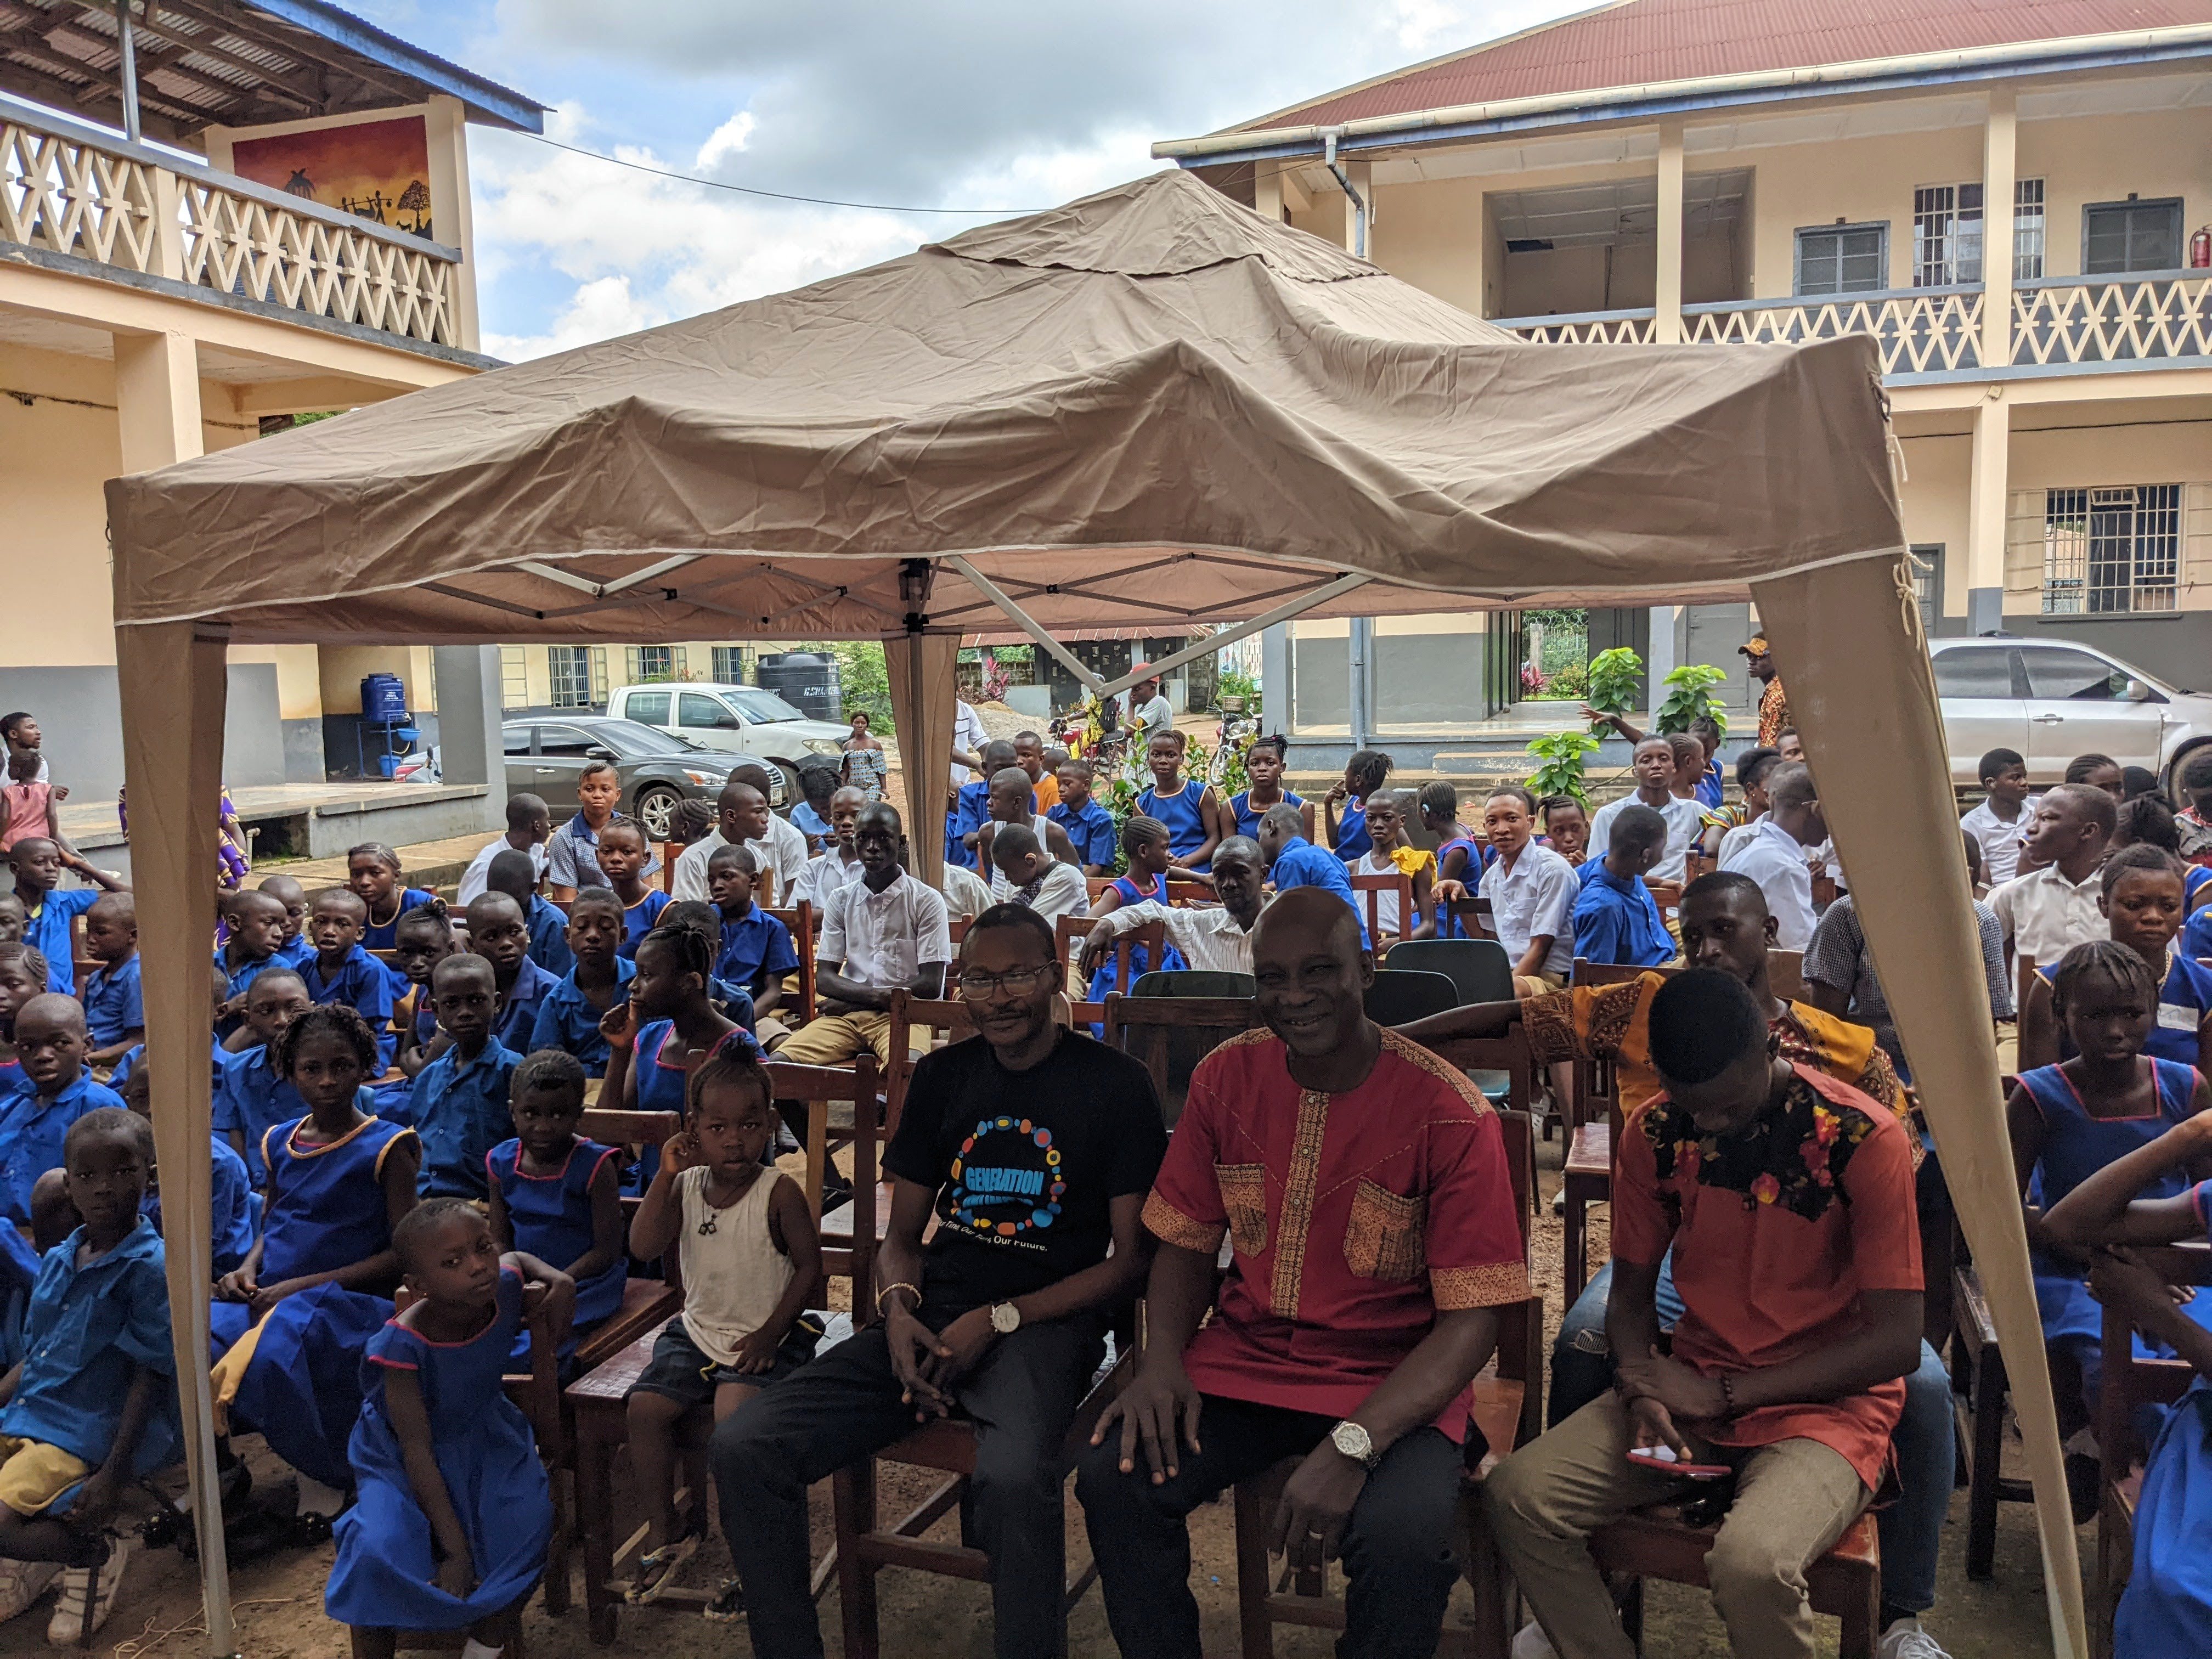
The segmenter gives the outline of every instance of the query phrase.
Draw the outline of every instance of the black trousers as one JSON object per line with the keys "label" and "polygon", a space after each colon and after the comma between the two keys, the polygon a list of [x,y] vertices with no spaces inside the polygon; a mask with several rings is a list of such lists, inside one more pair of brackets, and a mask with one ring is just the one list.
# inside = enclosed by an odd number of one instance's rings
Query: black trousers
{"label": "black trousers", "polygon": [[[809,1583],[808,1486],[902,1438],[915,1426],[912,1407],[902,1402],[883,1330],[863,1330],[738,1408],[714,1431],[710,1451],[724,1534],[744,1594],[753,1650],[759,1659],[818,1659],[824,1650]],[[975,1426],[978,1448],[969,1504],[976,1541],[991,1558],[996,1653],[1003,1659],[1031,1659],[1056,1650],[1065,1579],[1062,1446],[1074,1415],[1103,1354],[1103,1324],[1093,1317],[1030,1324],[996,1341],[957,1391],[959,1405]]]}
{"label": "black trousers", "polygon": [[[1285,1457],[1306,1455],[1327,1436],[1335,1419],[1206,1395],[1200,1420],[1200,1452],[1181,1451],[1177,1475],[1154,1486],[1140,1451],[1135,1473],[1121,1474],[1118,1431],[1079,1460],[1077,1489],[1101,1579],[1108,1620],[1123,1659],[1200,1659],[1200,1613],[1188,1582],[1191,1565],[1187,1516],[1198,1506]],[[1340,1547],[1346,1578],[1346,1632],[1336,1648],[1340,1659],[1424,1659],[1434,1652],[1457,1569],[1452,1550],[1461,1474],[1461,1450],[1435,1427],[1425,1427],[1395,1443],[1366,1481]]]}

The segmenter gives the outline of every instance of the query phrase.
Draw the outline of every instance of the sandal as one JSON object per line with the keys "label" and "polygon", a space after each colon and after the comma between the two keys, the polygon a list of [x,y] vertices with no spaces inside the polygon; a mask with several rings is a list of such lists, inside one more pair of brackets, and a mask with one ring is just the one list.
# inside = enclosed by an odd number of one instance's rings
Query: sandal
{"label": "sandal", "polygon": [[640,1557],[637,1578],[624,1590],[624,1600],[631,1605],[649,1605],[671,1587],[678,1573],[696,1552],[702,1540],[696,1533],[690,1532]]}
{"label": "sandal", "polygon": [[739,1622],[744,1618],[744,1604],[740,1582],[734,1577],[726,1581],[703,1609],[703,1616],[709,1623],[732,1624]]}

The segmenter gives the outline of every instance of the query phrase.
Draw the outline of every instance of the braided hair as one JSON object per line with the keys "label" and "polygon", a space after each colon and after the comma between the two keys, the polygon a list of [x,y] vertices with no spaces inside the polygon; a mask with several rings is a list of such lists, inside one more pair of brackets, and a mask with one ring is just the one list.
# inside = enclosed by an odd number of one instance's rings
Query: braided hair
{"label": "braided hair", "polygon": [[292,1021],[275,1041],[271,1057],[279,1077],[291,1078],[301,1048],[310,1036],[333,1035],[349,1046],[359,1060],[364,1077],[373,1078],[380,1071],[377,1040],[360,1014],[348,1004],[336,1003],[312,1006]]}
{"label": "braided hair", "polygon": [[404,911],[395,924],[395,934],[400,927],[425,927],[435,929],[448,944],[453,939],[449,908],[442,898],[433,895]]}
{"label": "braided hair", "polygon": [[2084,981],[2096,977],[2144,997],[2147,1007],[2155,1002],[2158,989],[2150,967],[2135,950],[2107,939],[2087,942],[2071,948],[2061,960],[2051,978],[2052,1008],[2057,1018],[2064,1018],[2076,988]]}
{"label": "braided hair", "polygon": [[702,930],[681,923],[656,925],[639,944],[639,954],[650,946],[672,952],[674,964],[679,974],[698,975],[702,996],[711,982],[716,946]]}
{"label": "braided hair", "polygon": [[773,1087],[759,1049],[740,1029],[719,1045],[696,1070],[687,1081],[685,1098],[686,1117],[696,1117],[709,1090],[729,1088],[757,1090],[763,1108],[773,1117]]}
{"label": "braided hair", "polygon": [[1395,765],[1393,757],[1384,750],[1364,749],[1354,752],[1346,763],[1346,779],[1352,793],[1363,801],[1386,781]]}

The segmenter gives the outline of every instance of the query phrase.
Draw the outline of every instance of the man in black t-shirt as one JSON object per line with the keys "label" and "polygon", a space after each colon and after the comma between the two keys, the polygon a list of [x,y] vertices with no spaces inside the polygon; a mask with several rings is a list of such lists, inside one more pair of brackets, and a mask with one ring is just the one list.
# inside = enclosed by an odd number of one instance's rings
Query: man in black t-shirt
{"label": "man in black t-shirt", "polygon": [[[883,1164],[894,1185],[889,1231],[876,1260],[878,1322],[738,1407],[714,1430],[712,1455],[724,1532],[738,1577],[755,1654],[763,1659],[816,1659],[823,1650],[809,1584],[807,1486],[901,1438],[917,1422],[958,1410],[974,1422],[978,1439],[970,1503],[975,1539],[992,1559],[996,1653],[1006,1659],[1056,1651],[1064,1592],[1061,1444],[1102,1356],[1109,1318],[1141,1288],[1151,1253],[1139,1214],[1167,1145],[1160,1105],[1146,1068],[1132,1059],[1053,1022],[1051,1001],[1061,975],[1052,928],[1034,910],[1011,902],[988,908],[969,926],[953,976],[981,1033],[921,1060]],[[933,1210],[939,1227],[926,1247],[921,1237]]]}

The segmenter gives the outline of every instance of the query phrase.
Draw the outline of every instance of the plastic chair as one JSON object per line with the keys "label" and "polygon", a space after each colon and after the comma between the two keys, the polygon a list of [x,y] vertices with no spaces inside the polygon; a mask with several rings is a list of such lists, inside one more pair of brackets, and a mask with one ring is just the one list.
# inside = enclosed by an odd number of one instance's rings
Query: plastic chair
{"label": "plastic chair", "polygon": [[1364,998],[1365,1012],[1376,1023],[1387,1026],[1403,1025],[1459,1006],[1458,989],[1449,975],[1438,972],[1392,969],[1377,969]]}
{"label": "plastic chair", "polygon": [[1512,1000],[1515,995],[1511,960],[1503,945],[1492,939],[1407,940],[1393,947],[1386,957],[1389,971],[1415,970],[1444,974],[1454,981],[1460,1006]]}
{"label": "plastic chair", "polygon": [[1186,969],[1182,970],[1150,970],[1138,977],[1127,994],[1133,997],[1249,998],[1255,996],[1255,981],[1252,975],[1231,971]]}

